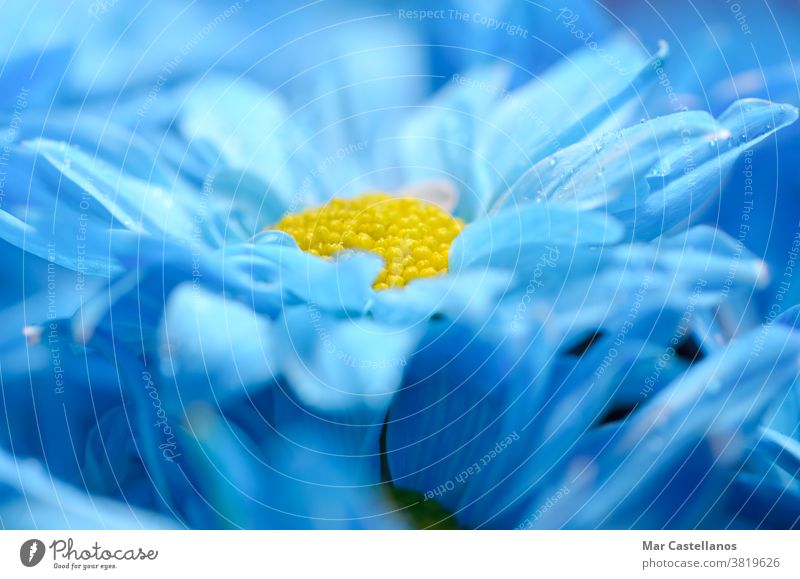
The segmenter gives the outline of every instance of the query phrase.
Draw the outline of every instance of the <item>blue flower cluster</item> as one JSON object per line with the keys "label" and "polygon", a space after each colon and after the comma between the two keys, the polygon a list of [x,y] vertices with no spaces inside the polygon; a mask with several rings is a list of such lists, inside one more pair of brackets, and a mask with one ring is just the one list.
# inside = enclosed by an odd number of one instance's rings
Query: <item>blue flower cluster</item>
{"label": "blue flower cluster", "polygon": [[[4,6],[0,172],[0,230],[3,276],[0,346],[0,528],[787,528],[800,526],[800,285],[793,277],[800,245],[796,176],[784,161],[797,148],[798,89],[791,3],[776,2],[769,13],[735,14],[726,3],[694,3],[702,18],[721,23],[717,63],[703,33],[668,26],[685,18],[676,5],[658,19],[674,37],[657,30],[654,15],[626,4],[441,1],[274,3],[216,1],[190,5],[170,0],[141,7],[109,0],[89,0],[64,7],[57,3]],[[351,247],[324,259],[275,227],[283,217],[378,190],[435,204],[465,224],[447,251],[447,273],[377,291],[372,284],[386,263],[378,254]],[[759,36],[778,24],[786,10],[787,43]],[[747,29],[753,36],[753,55],[741,43]]]}

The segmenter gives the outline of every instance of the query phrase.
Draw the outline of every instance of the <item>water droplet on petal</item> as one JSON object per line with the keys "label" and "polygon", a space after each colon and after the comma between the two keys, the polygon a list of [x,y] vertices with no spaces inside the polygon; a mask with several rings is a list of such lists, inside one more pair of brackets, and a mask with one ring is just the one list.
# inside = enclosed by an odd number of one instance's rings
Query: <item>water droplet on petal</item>
{"label": "water droplet on petal", "polygon": [[671,170],[671,166],[669,162],[663,160],[652,168],[649,174],[650,176],[659,177],[664,177],[670,174]]}

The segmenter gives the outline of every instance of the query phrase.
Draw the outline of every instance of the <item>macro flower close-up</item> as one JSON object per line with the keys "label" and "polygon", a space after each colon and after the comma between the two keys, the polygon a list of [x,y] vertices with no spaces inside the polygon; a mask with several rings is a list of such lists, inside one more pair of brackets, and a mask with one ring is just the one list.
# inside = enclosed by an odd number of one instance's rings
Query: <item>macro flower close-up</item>
{"label": "macro flower close-up", "polygon": [[602,2],[355,1],[146,3],[95,1],[1,6],[3,37],[0,220],[3,278],[0,356],[0,529],[706,529],[792,529],[800,526],[800,292],[794,276],[800,245],[797,47],[797,3],[689,2],[690,7]]}

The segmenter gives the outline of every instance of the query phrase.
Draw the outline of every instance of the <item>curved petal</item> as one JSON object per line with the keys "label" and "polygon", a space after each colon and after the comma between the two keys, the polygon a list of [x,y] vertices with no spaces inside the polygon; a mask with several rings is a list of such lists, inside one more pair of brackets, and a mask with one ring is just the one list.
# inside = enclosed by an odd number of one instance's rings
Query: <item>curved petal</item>
{"label": "curved petal", "polygon": [[491,191],[486,208],[504,202],[496,198],[524,179],[524,174],[548,156],[584,140],[594,141],[604,133],[619,131],[630,123],[633,111],[641,106],[642,95],[650,85],[654,84],[668,54],[667,46],[663,43],[654,55],[647,57],[641,46],[626,37],[618,37],[601,48],[597,43],[563,60],[527,86],[509,94],[488,119],[478,147],[480,158],[491,159],[495,164],[484,168],[482,188]]}
{"label": "curved petal", "polygon": [[54,479],[38,464],[29,462],[19,462],[5,452],[0,451],[0,510],[2,514],[1,527],[7,529],[172,529],[181,527],[171,520],[133,507],[122,502],[90,495]]}
{"label": "curved petal", "polygon": [[464,268],[485,266],[514,269],[524,267],[532,254],[538,255],[548,246],[583,246],[612,244],[620,240],[624,233],[622,226],[613,218],[601,213],[575,211],[567,207],[550,207],[542,205],[527,205],[516,208],[510,208],[474,222],[465,229],[452,243],[449,254],[449,271],[459,271]]}
{"label": "curved petal", "polygon": [[612,527],[681,528],[719,525],[719,491],[734,478],[747,449],[747,443],[771,401],[794,382],[798,371],[798,338],[783,329],[774,328],[749,334],[717,355],[707,359],[626,420],[614,442],[592,455],[577,453],[570,461],[572,466],[550,486],[556,488],[567,485],[572,491],[536,524],[544,528],[564,526],[582,528]]}

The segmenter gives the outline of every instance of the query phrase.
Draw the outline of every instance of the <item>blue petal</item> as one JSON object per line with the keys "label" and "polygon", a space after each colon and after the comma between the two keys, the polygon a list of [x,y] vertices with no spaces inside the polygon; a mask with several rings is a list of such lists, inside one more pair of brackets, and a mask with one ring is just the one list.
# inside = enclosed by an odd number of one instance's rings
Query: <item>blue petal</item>
{"label": "blue petal", "polygon": [[776,484],[759,476],[748,473],[742,473],[733,483],[725,498],[730,504],[730,510],[735,516],[733,521],[740,521],[746,529],[760,529],[764,528],[785,530],[798,528],[800,524],[800,493],[787,489],[782,485]]}
{"label": "blue petal", "polygon": [[11,529],[170,529],[179,527],[173,521],[148,512],[135,509],[125,503],[91,495],[56,480],[36,462],[19,460],[0,450],[0,528]]}
{"label": "blue petal", "polygon": [[341,320],[322,311],[314,304],[288,309],[280,322],[275,344],[278,348],[281,372],[304,405],[314,410],[344,416],[367,416],[381,420],[400,383],[406,365],[418,339],[418,331],[397,331],[393,328],[367,320]]}
{"label": "blue petal", "polygon": [[161,374],[177,388],[179,399],[173,402],[183,405],[199,400],[218,406],[227,405],[230,400],[247,396],[256,389],[272,383],[274,365],[269,320],[259,316],[250,308],[237,302],[184,282],[170,294],[161,324],[159,344]]}
{"label": "blue petal", "polygon": [[[655,55],[647,59],[638,44],[624,38],[618,38],[601,52],[587,48],[565,59],[528,85],[507,96],[487,120],[485,131],[478,144],[479,158],[489,159],[493,164],[486,167],[482,188],[491,193],[486,205],[495,202],[496,197],[519,182],[525,182],[523,175],[533,166],[537,166],[546,157],[585,139],[593,142],[605,132],[618,131],[630,123],[632,105],[640,102],[642,92],[657,79],[657,73],[667,55],[667,47],[663,44]],[[535,190],[542,188],[541,180]]]}
{"label": "blue petal", "polygon": [[82,201],[89,204],[89,212],[99,217],[108,216],[105,227],[115,225],[120,228],[155,234],[166,232],[178,238],[190,238],[194,230],[194,196],[190,191],[177,187],[171,190],[164,189],[161,183],[139,179],[125,173],[118,168],[96,157],[91,157],[74,147],[43,139],[29,142],[28,146],[56,168],[63,176],[76,184],[81,197],[72,188],[65,191],[73,195],[63,201],[73,207],[80,207]]}
{"label": "blue petal", "polygon": [[321,309],[357,313],[364,313],[375,292],[371,286],[384,264],[381,256],[367,252],[341,252],[330,260],[311,255],[298,249],[294,243],[288,240],[261,242],[265,238],[259,237],[255,244],[226,248],[225,260],[230,262],[231,258],[244,259],[241,263],[242,267],[263,263],[274,268],[274,275],[258,281],[267,281],[290,299],[288,303],[312,303]]}
{"label": "blue petal", "polygon": [[[754,99],[746,99],[733,104],[718,118],[718,122],[726,137],[720,141],[699,139],[693,142],[691,151],[682,152],[680,161],[676,163],[680,176],[674,180],[665,175],[665,185],[661,191],[654,191],[646,200],[642,211],[633,221],[634,234],[638,237],[646,238],[686,221],[710,196],[719,190],[721,182],[730,170],[739,155],[765,139],[777,131],[795,122],[799,116],[796,107]],[[697,165],[693,173],[687,169],[693,164],[692,154]],[[706,154],[710,148],[712,155]]]}
{"label": "blue petal", "polygon": [[508,272],[489,269],[466,270],[449,273],[445,276],[430,278],[420,278],[411,282],[404,287],[376,292],[374,298],[369,307],[369,315],[377,321],[394,325],[400,328],[412,328],[434,316],[445,316],[451,319],[456,319],[463,315],[485,320],[493,311],[504,294],[512,285],[512,277]]}
{"label": "blue petal", "polygon": [[728,349],[704,361],[634,414],[620,429],[618,439],[594,455],[577,453],[551,487],[568,486],[572,492],[536,524],[544,527],[634,527],[659,528],[667,526],[682,528],[713,524],[718,489],[734,477],[745,454],[747,442],[771,401],[792,383],[797,374],[798,338],[782,329],[775,328],[757,332],[732,343]]}
{"label": "blue petal", "polygon": [[[0,236],[9,243],[41,258],[82,273],[108,277],[118,264],[108,256],[110,218],[100,219],[90,211],[95,205],[84,206],[87,211],[81,211],[80,202],[58,204],[58,196],[53,194],[51,184],[35,171],[37,160],[31,153],[20,148],[12,147],[15,154],[15,162],[9,166],[6,195],[0,215]],[[71,197],[76,191],[68,181],[64,186]]]}
{"label": "blue petal", "polygon": [[477,142],[482,121],[500,96],[508,79],[508,69],[496,66],[471,70],[464,76],[458,76],[432,99],[414,111],[403,123],[398,136],[390,141],[397,147],[400,164],[406,184],[433,178],[443,178],[455,181],[460,193],[460,198],[453,214],[466,219],[471,219],[486,212],[484,194],[476,188],[474,170],[477,162],[486,162],[486,158],[478,158],[473,144]]}
{"label": "blue petal", "polygon": [[192,87],[179,113],[178,125],[183,136],[195,148],[203,148],[208,151],[207,160],[210,167],[215,167],[212,179],[224,182],[223,189],[230,192],[232,204],[246,205],[253,214],[254,230],[270,223],[291,207],[297,207],[316,199],[310,190],[306,199],[296,198],[309,188],[303,186],[303,181],[317,163],[315,152],[304,148],[307,137],[296,124],[284,100],[273,92],[267,91],[250,81],[228,77],[211,77]]}
{"label": "blue petal", "polygon": [[523,175],[500,200],[500,205],[545,200],[558,204],[574,204],[585,209],[604,207],[625,222],[636,238],[651,238],[685,221],[719,190],[721,181],[741,153],[797,119],[797,110],[790,106],[746,99],[735,104],[715,121],[710,115],[700,112],[687,112],[666,116],[613,133],[607,134],[596,140],[578,143],[540,162]]}
{"label": "blue petal", "polygon": [[204,492],[214,506],[219,525],[227,527],[284,529],[341,528],[403,528],[404,522],[382,498],[378,489],[364,482],[359,471],[352,468],[345,473],[336,457],[326,456],[309,450],[291,442],[296,438],[291,430],[283,432],[281,437],[272,435],[262,448],[257,448],[233,425],[224,421],[209,408],[198,406],[190,410],[188,421],[198,443],[189,449],[193,456],[192,463]]}
{"label": "blue petal", "polygon": [[[770,428],[763,428],[760,436],[754,444],[754,452],[762,457],[768,465],[781,469],[790,479],[797,479],[800,475],[800,443],[794,438],[785,435]],[[796,490],[800,490],[797,480],[793,480]]]}
{"label": "blue petal", "polygon": [[26,343],[20,327],[4,346],[0,359],[0,374],[2,378],[0,389],[0,442],[6,449],[13,449],[16,457],[31,457],[44,461],[52,475],[74,484],[82,483],[83,451],[89,431],[101,415],[123,402],[125,394],[119,389],[114,366],[95,353],[81,350],[74,347],[68,323],[63,320],[51,320],[37,330],[37,337],[31,337],[32,343]]}
{"label": "blue petal", "polygon": [[503,211],[477,221],[467,227],[453,242],[450,249],[448,270],[459,271],[464,268],[486,266],[517,269],[526,265],[531,254],[538,254],[546,245],[565,245],[582,246],[611,244],[622,238],[624,230],[616,220],[601,213],[574,211],[570,208],[550,207],[539,205],[528,205]]}
{"label": "blue petal", "polygon": [[402,330],[377,323],[367,319],[356,320],[340,319],[321,310],[314,303],[288,309],[276,324],[277,330],[274,340],[280,375],[289,392],[278,398],[275,422],[278,429],[283,430],[290,424],[316,436],[309,436],[306,446],[320,452],[334,453],[349,457],[351,463],[362,463],[361,468],[370,474],[375,482],[380,481],[380,435],[388,409],[401,385],[407,364],[418,340],[418,329]]}
{"label": "blue petal", "polygon": [[455,515],[462,524],[476,525],[488,516],[465,499],[474,487],[490,492],[507,471],[505,463],[496,470],[493,458],[501,453],[518,457],[527,455],[536,434],[525,426],[540,409],[549,372],[546,366],[538,365],[548,357],[548,348],[531,348],[524,357],[513,345],[513,341],[494,340],[489,337],[501,329],[483,328],[479,335],[466,323],[443,320],[430,322],[428,335],[409,364],[404,385],[390,411],[386,428],[386,454],[394,486],[412,489],[424,495],[425,500],[437,500]]}

